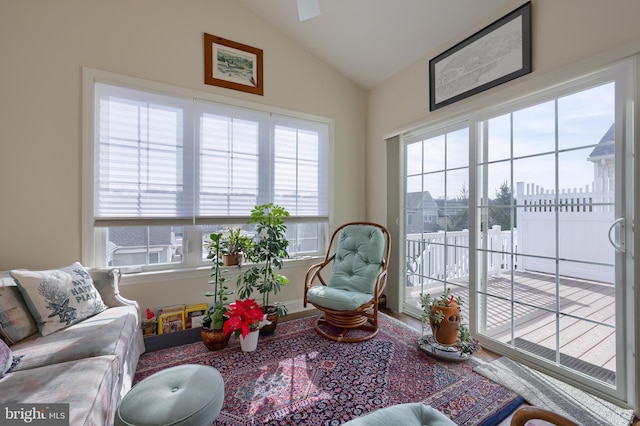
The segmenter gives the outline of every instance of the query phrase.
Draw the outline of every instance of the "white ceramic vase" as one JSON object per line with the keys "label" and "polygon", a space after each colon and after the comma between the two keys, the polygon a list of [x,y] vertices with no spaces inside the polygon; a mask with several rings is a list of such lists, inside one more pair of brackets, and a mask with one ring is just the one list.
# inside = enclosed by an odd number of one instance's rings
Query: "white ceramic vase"
{"label": "white ceramic vase", "polygon": [[259,330],[254,330],[249,332],[249,334],[245,337],[240,336],[240,342],[241,348],[243,352],[250,352],[256,350],[259,336]]}

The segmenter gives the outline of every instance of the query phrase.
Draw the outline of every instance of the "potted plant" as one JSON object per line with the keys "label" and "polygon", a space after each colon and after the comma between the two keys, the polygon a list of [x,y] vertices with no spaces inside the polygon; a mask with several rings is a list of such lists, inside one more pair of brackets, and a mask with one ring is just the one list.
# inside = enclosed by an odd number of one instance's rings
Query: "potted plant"
{"label": "potted plant", "polygon": [[210,242],[205,246],[209,249],[207,258],[212,260],[212,265],[210,275],[211,279],[208,283],[214,286],[214,290],[204,294],[208,297],[213,297],[213,302],[209,307],[203,321],[201,336],[203,342],[208,349],[213,350],[219,350],[224,348],[228,342],[230,334],[223,332],[223,325],[226,319],[225,315],[227,311],[227,296],[233,293],[224,284],[226,280],[223,274],[221,256],[222,253],[221,244],[222,233],[214,233],[210,235]]}
{"label": "potted plant", "polygon": [[242,350],[246,352],[256,350],[260,327],[265,324],[263,321],[265,316],[260,306],[256,303],[255,299],[242,299],[230,304],[226,314],[229,319],[224,322],[223,329],[225,333],[234,333],[236,337],[240,336],[240,342]]}
{"label": "potted plant", "polygon": [[461,308],[463,304],[463,299],[459,296],[454,296],[448,287],[445,291],[439,298],[433,299],[430,294],[421,294],[421,303],[423,311],[421,318],[424,325],[428,324],[431,328],[434,340],[441,345],[457,346],[462,354],[470,354],[474,352],[478,349],[478,343],[472,338],[467,326],[461,323]]}
{"label": "potted plant", "polygon": [[265,327],[261,330],[261,334],[270,334],[274,332],[277,325],[278,318],[287,314],[287,307],[277,302],[271,304],[269,298],[271,293],[276,294],[280,288],[288,283],[288,278],[276,272],[283,266],[283,260],[289,256],[287,251],[288,243],[286,236],[286,226],[283,219],[290,216],[283,207],[271,203],[255,206],[247,223],[256,225],[256,233],[254,237],[253,246],[247,256],[254,264],[238,277],[239,295],[243,298],[250,297],[255,290],[262,294],[263,300],[262,309],[271,323],[270,327]]}
{"label": "potted plant", "polygon": [[223,262],[225,266],[229,266],[242,264],[243,256],[251,250],[253,244],[251,239],[246,235],[242,235],[241,228],[228,228],[226,235],[223,235],[221,242],[221,246],[223,254]]}

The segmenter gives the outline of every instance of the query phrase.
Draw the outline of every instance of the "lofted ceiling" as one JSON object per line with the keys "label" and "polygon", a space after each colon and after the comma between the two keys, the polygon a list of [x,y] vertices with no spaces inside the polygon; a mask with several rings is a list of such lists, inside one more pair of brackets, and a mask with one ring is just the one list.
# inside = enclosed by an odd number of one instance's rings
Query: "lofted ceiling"
{"label": "lofted ceiling", "polygon": [[447,44],[454,45],[469,35],[468,27],[477,27],[480,21],[489,23],[507,13],[503,10],[513,0],[318,0],[320,15],[303,21],[299,20],[296,0],[237,0],[243,5],[293,39],[307,50],[331,65],[348,78],[367,90],[375,87],[399,71],[423,57],[439,54]]}

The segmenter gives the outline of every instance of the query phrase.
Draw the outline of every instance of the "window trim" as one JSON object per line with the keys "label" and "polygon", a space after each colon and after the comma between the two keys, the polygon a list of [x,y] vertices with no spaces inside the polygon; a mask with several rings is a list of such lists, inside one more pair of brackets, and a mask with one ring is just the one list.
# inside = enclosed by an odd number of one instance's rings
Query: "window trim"
{"label": "window trim", "polygon": [[[327,139],[327,191],[332,185],[332,167],[330,159],[333,152],[334,128],[335,124],[334,119],[243,100],[182,87],[100,70],[89,67],[82,67],[82,100],[83,104],[82,115],[82,191],[81,256],[83,264],[98,266],[105,266],[102,259],[106,259],[106,255],[101,248],[106,246],[106,233],[94,226],[93,208],[94,204],[94,165],[96,152],[94,148],[95,128],[95,82],[166,94],[170,96],[190,98],[196,101],[209,102],[253,110],[264,113],[315,122],[328,126]],[[201,262],[196,265],[191,262],[186,262],[181,265],[175,264],[145,267],[145,272],[165,272],[203,267],[206,262]],[[292,218],[291,223],[323,220],[331,224],[332,210],[332,198],[328,190],[327,197],[327,216],[302,217]],[[221,224],[238,222],[238,218],[223,217],[219,218],[211,217]],[[133,271],[142,272],[142,268],[133,267]],[[319,240],[319,245],[325,242]],[[119,221],[115,220],[114,225]]]}

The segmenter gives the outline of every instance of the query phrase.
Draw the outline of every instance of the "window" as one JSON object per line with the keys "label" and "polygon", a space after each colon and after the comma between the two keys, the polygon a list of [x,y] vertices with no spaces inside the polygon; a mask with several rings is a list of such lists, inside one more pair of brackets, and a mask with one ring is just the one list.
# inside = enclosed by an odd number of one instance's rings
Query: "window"
{"label": "window", "polygon": [[320,254],[326,237],[328,218],[328,144],[330,122],[325,119],[271,111],[265,106],[239,106],[214,102],[209,94],[189,93],[185,90],[164,86],[159,90],[151,83],[136,81],[135,88],[127,82],[115,84],[92,76],[86,88],[93,96],[92,136],[87,147],[93,154],[86,172],[86,181],[92,182],[91,189],[86,191],[94,201],[88,205],[85,245],[90,247],[84,252],[91,264],[103,266],[135,267],[139,270],[198,265],[207,259],[203,245],[210,233],[224,230],[228,227],[240,227],[250,235],[253,230],[245,224],[254,205],[273,202],[286,208],[292,216],[288,224],[289,251],[292,256]]}

